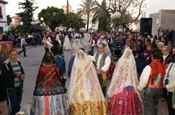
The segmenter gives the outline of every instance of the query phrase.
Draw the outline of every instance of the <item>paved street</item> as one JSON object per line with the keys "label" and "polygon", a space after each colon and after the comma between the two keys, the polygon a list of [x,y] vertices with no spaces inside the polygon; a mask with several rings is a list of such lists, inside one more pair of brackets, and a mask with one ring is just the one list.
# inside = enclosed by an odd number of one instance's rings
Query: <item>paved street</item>
{"label": "paved street", "polygon": [[[29,112],[30,105],[29,107],[29,101],[31,100],[33,91],[34,90],[35,82],[38,70],[41,63],[42,58],[44,54],[44,48],[41,46],[35,47],[33,47],[27,50],[27,55],[29,56],[24,58],[22,55],[19,58],[21,61],[24,68],[26,74],[26,78],[24,84],[24,90],[22,104],[22,110],[27,110],[25,111]],[[166,104],[161,102],[160,106],[159,107],[159,115],[167,115],[166,106]],[[70,59],[71,55],[71,52],[69,51],[65,51],[65,57],[67,66]],[[7,109],[4,102],[3,107],[1,103],[0,110],[2,111],[3,109],[3,111],[2,115],[7,115]],[[69,83],[69,79],[66,81],[68,81],[66,85],[67,85],[68,88]]]}

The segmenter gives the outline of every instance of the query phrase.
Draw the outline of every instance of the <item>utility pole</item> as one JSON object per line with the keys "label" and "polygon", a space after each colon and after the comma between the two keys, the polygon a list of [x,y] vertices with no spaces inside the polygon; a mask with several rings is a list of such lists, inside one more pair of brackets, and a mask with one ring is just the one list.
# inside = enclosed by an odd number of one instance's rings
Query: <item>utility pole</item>
{"label": "utility pole", "polygon": [[67,0],[67,15],[69,12],[69,0]]}

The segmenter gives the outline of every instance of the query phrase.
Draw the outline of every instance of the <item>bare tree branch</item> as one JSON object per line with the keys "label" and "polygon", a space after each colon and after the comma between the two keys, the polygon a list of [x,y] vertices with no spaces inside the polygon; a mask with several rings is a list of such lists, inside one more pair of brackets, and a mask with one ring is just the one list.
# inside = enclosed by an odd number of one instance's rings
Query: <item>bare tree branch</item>
{"label": "bare tree branch", "polygon": [[134,21],[138,20],[139,16],[140,18],[141,12],[143,10],[141,10],[144,0],[142,0],[139,7],[139,12],[137,16],[137,17],[130,22],[131,23],[136,22]]}
{"label": "bare tree branch", "polygon": [[132,2],[132,0],[130,0],[130,2],[124,7],[122,11],[125,12],[126,12],[126,11]]}
{"label": "bare tree branch", "polygon": [[[119,11],[121,13],[121,17],[122,18],[118,19],[117,23],[115,23],[115,24],[123,26],[126,30],[129,30],[128,24],[130,24],[136,21],[140,16],[142,11],[142,7],[144,0],[108,0],[108,2],[105,8],[104,6],[103,6],[96,1],[98,0],[94,0],[94,4],[95,3],[97,7],[101,8],[102,10],[110,20],[110,13],[116,13],[114,12]],[[136,17],[132,17],[135,15],[136,13]]]}

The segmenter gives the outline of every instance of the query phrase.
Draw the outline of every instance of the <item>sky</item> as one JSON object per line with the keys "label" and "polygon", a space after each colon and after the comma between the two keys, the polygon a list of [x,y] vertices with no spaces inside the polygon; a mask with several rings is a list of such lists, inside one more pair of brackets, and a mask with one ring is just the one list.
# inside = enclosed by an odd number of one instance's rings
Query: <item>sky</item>
{"label": "sky", "polygon": [[[149,14],[158,12],[161,9],[174,9],[175,11],[175,0],[146,0],[146,16],[149,16]],[[35,17],[37,17],[37,13],[41,11],[43,9],[48,7],[49,6],[54,6],[60,8],[63,6],[61,5],[66,5],[67,1],[68,0],[35,0],[37,6],[39,6],[39,8],[35,13]],[[7,14],[12,16],[16,15],[14,14],[21,11],[18,8],[18,2],[25,1],[23,0],[6,0],[8,3],[6,8],[7,10]],[[69,4],[72,5],[72,10],[76,11],[77,8],[79,8],[81,3],[82,3],[82,0],[69,0]]]}

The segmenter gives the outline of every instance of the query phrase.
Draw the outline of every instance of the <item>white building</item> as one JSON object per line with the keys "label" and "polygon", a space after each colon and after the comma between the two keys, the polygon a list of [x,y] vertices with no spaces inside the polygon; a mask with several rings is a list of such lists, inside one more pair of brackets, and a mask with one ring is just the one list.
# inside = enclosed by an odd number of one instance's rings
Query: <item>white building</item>
{"label": "white building", "polygon": [[7,22],[6,9],[6,4],[9,3],[3,0],[0,0],[0,33],[2,33],[6,31],[7,31]]}

